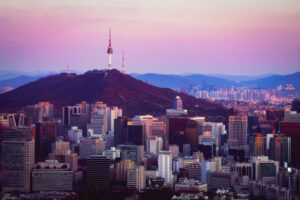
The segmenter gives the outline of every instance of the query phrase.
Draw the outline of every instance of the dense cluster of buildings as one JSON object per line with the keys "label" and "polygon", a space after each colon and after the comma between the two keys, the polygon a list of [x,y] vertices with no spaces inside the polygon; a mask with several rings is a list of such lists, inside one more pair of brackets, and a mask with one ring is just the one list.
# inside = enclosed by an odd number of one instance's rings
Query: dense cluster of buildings
{"label": "dense cluster of buildings", "polygon": [[234,87],[229,89],[225,88],[211,89],[212,90],[204,89],[199,89],[199,87],[194,87],[189,90],[183,88],[182,91],[193,95],[198,98],[203,98],[217,100],[241,101],[253,101],[260,102],[264,101],[265,102],[272,101],[280,99],[283,100],[296,98],[300,93],[294,88],[292,84],[287,84],[283,87],[284,86],[280,85],[275,89],[270,88],[268,89],[250,88],[246,87],[240,88],[234,88]]}
{"label": "dense cluster of buildings", "polygon": [[108,106],[102,102],[89,103],[83,102],[76,105],[63,107],[59,116],[54,114],[54,105],[48,102],[41,102],[35,105],[26,106],[23,110],[17,113],[5,113],[0,115],[1,165],[1,176],[2,190],[4,194],[30,199],[51,197],[68,198],[83,191],[119,192],[124,190],[135,191],[136,195],[149,189],[170,188],[174,194],[173,199],[204,197],[210,194],[225,196],[232,198],[247,199],[262,197],[266,199],[280,199],[287,200],[300,198],[300,114],[296,112],[287,112],[283,110],[268,110],[267,119],[261,121],[258,117],[243,115],[230,116],[227,123],[213,122],[207,121],[205,117],[189,117],[187,110],[183,110],[182,99],[178,95],[174,100],[174,107],[166,110],[166,114],[162,116],[141,115],[130,118],[123,116],[122,109]]}

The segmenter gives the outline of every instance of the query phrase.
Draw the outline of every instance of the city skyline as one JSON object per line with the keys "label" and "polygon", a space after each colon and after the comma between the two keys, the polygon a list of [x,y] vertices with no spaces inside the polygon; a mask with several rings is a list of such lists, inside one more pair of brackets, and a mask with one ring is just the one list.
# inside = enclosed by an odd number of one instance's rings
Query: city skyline
{"label": "city skyline", "polygon": [[126,52],[126,73],[159,73],[180,74],[185,73],[247,75],[276,74],[287,74],[300,71],[299,44],[300,25],[297,20],[300,13],[299,7],[300,3],[292,0],[286,1],[281,0],[260,2],[256,1],[245,1],[241,2],[231,1],[225,3],[218,0],[207,2],[189,1],[185,3],[178,1],[166,1],[162,3],[158,1],[145,2],[131,1],[121,1],[99,2],[90,0],[86,3],[66,1],[62,3],[57,1],[45,2],[25,1],[0,2],[0,22],[1,26],[0,51],[0,70],[35,71],[64,71],[69,64],[71,70],[84,71],[95,69],[106,69],[108,58],[106,52],[108,44],[108,29],[112,27],[112,44],[114,51],[112,58],[112,67],[121,70],[123,48]]}

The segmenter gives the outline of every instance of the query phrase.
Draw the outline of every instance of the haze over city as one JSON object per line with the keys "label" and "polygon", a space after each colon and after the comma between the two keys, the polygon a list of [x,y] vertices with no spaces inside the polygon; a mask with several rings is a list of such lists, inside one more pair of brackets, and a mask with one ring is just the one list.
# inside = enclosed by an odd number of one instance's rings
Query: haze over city
{"label": "haze over city", "polygon": [[129,73],[191,73],[212,74],[216,73],[240,75],[283,74],[293,73],[300,70],[300,20],[300,2],[296,0],[263,0],[223,1],[219,0],[203,1],[190,0],[186,1],[177,0],[169,1],[154,0],[150,1],[128,0],[94,1],[59,1],[12,0],[0,2],[0,70],[37,71],[63,71],[68,64],[71,69],[83,72],[93,68],[101,69],[106,68],[108,62],[106,52],[108,43],[107,38],[109,27],[112,27],[112,43],[114,50],[112,57],[112,64],[114,68],[121,69],[122,55],[122,50],[125,51],[126,68]]}

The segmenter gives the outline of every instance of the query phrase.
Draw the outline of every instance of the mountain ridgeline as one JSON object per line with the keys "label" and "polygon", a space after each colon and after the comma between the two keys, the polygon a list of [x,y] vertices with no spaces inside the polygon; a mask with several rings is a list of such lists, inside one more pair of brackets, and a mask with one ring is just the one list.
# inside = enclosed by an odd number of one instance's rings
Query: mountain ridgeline
{"label": "mountain ridgeline", "polygon": [[213,89],[224,88],[239,87],[262,88],[275,88],[280,85],[284,86],[287,84],[292,84],[296,89],[300,89],[300,71],[292,74],[286,75],[273,75],[257,77],[256,78],[237,76],[227,76],[215,75],[219,77],[198,74],[184,75],[160,74],[149,73],[147,74],[131,74],[136,78],[145,82],[149,83],[158,87],[165,87],[175,89],[181,88],[183,87],[198,86],[202,89]]}
{"label": "mountain ridgeline", "polygon": [[178,94],[182,98],[185,110],[186,108],[191,115],[199,115],[208,117],[217,121],[223,121],[234,111],[226,109],[220,105],[218,105],[184,94],[178,93],[170,89],[156,87],[136,79],[129,75],[123,74],[114,69],[110,71],[104,70],[97,70],[89,71],[81,75],[63,73],[56,75],[52,75],[29,83],[9,92],[0,95],[0,112],[13,112],[21,109],[27,105],[32,105],[42,101],[48,101],[54,104],[56,109],[56,114],[60,116],[62,106],[73,105],[82,101],[86,101],[92,103],[96,101],[102,101],[110,106],[117,106],[123,109],[124,114],[130,117],[136,115],[145,114],[160,115],[165,114],[165,110],[172,107],[173,100]]}

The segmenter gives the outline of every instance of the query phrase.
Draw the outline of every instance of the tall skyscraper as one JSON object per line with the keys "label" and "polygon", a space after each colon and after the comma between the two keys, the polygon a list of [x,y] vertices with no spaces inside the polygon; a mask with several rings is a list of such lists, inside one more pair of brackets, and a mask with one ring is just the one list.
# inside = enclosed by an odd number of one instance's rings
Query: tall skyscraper
{"label": "tall skyscraper", "polygon": [[139,145],[145,145],[146,147],[145,140],[145,135],[143,125],[141,123],[129,121],[127,124],[127,142],[128,144]]}
{"label": "tall skyscraper", "polygon": [[159,151],[158,162],[158,175],[163,178],[164,178],[166,184],[173,184],[172,164],[172,155],[170,151],[161,151],[160,153]]}
{"label": "tall skyscraper", "polygon": [[207,175],[209,172],[213,172],[216,171],[216,162],[208,160],[203,160],[201,163],[201,183],[207,183]]}
{"label": "tall skyscraper", "polygon": [[109,64],[108,67],[110,71],[112,68],[111,60],[111,56],[113,52],[112,46],[111,43],[111,29],[109,29],[109,44],[107,52],[108,55],[109,53]]}
{"label": "tall skyscraper", "polygon": [[117,181],[121,181],[126,182],[127,180],[127,174],[128,170],[135,169],[136,167],[135,162],[131,160],[123,160],[125,161],[121,161],[116,164],[116,179]]}
{"label": "tall skyscraper", "polygon": [[259,133],[254,134],[256,135],[250,137],[249,142],[249,150],[250,156],[262,156],[267,154],[266,143],[266,137]]}
{"label": "tall skyscraper", "polygon": [[33,167],[34,163],[34,154],[35,156],[34,147],[34,141],[32,138],[32,133],[30,128],[20,128],[12,130],[7,130],[4,134],[4,139],[1,144],[2,152],[1,158],[2,168],[2,184],[4,192],[16,191],[23,192],[30,192],[30,182],[31,171]]}
{"label": "tall skyscraper", "polygon": [[92,155],[87,160],[86,179],[86,185],[88,189],[99,190],[105,191],[109,190],[110,186],[110,159],[104,156],[98,155]]}
{"label": "tall skyscraper", "polygon": [[198,140],[198,123],[188,118],[169,118],[169,144],[176,144],[179,146],[180,152],[183,152],[183,145],[185,144],[189,144],[191,145],[191,149],[193,152],[197,150]]}
{"label": "tall skyscraper", "polygon": [[127,140],[127,125],[128,119],[125,117],[118,117],[118,118],[114,120],[114,145],[117,146],[120,144],[125,144],[125,143]]}
{"label": "tall skyscraper", "polygon": [[274,137],[270,138],[269,149],[269,158],[272,160],[279,161],[282,166],[286,161],[286,163],[290,163],[291,159],[291,138],[286,136],[278,135],[274,135]]}
{"label": "tall skyscraper", "polygon": [[145,171],[144,166],[138,166],[137,168],[129,170],[127,176],[127,187],[132,189],[141,190],[145,188],[146,181],[145,178]]}
{"label": "tall skyscraper", "polygon": [[107,105],[102,102],[96,102],[96,103],[92,105],[92,109],[90,123],[88,124],[87,125],[88,132],[90,132],[94,135],[106,134],[108,130],[108,113],[109,107],[108,109]]}
{"label": "tall skyscraper", "polygon": [[291,164],[297,167],[300,167],[300,133],[300,122],[280,122],[280,133],[291,138]]}
{"label": "tall skyscraper", "polygon": [[35,145],[36,161],[43,161],[46,159],[47,159],[49,153],[51,153],[52,147],[51,149],[51,144],[55,142],[57,137],[57,135],[56,122],[39,122],[37,123],[36,124],[36,130]]}
{"label": "tall skyscraper", "polygon": [[236,139],[238,143],[238,146],[242,146],[247,145],[247,127],[248,127],[247,123],[248,119],[247,116],[230,116],[229,119],[229,139]]}

